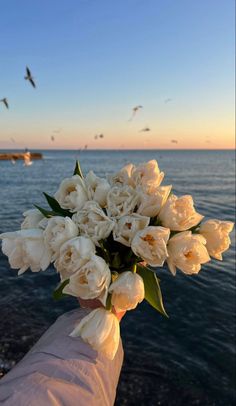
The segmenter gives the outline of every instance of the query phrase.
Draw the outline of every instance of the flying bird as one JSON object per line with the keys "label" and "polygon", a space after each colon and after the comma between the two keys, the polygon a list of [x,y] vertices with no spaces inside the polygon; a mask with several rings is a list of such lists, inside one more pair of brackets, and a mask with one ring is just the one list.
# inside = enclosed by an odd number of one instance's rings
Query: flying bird
{"label": "flying bird", "polygon": [[138,105],[134,107],[133,107],[132,111],[132,115],[130,119],[127,121],[131,121],[139,110],[143,108],[143,106],[142,105]]}
{"label": "flying bird", "polygon": [[26,68],[26,76],[24,77],[26,81],[27,79],[35,89],[36,87],[36,86],[32,76],[29,68],[27,66]]}
{"label": "flying bird", "polygon": [[15,140],[12,136],[10,139],[12,142],[13,143],[15,143]]}
{"label": "flying bird", "polygon": [[142,132],[146,132],[151,131],[149,127],[146,127],[141,130],[139,131]]}
{"label": "flying bird", "polygon": [[170,98],[166,98],[168,99],[165,99],[164,103],[165,101],[165,104],[171,102],[173,100]]}
{"label": "flying bird", "polygon": [[104,135],[102,134],[98,134],[100,135],[96,135],[95,134],[94,139],[103,138],[104,138]]}
{"label": "flying bird", "polygon": [[178,142],[178,140],[173,139],[172,138],[171,143],[173,143],[177,144]]}
{"label": "flying bird", "polygon": [[6,108],[9,109],[9,106],[7,98],[4,98],[0,100],[0,102],[3,102]]}
{"label": "flying bird", "polygon": [[24,166],[30,166],[34,163],[33,162],[31,159],[31,153],[27,150],[26,150],[23,157],[24,161]]}
{"label": "flying bird", "polygon": [[55,139],[55,138],[52,134],[51,136],[51,141],[54,141]]}

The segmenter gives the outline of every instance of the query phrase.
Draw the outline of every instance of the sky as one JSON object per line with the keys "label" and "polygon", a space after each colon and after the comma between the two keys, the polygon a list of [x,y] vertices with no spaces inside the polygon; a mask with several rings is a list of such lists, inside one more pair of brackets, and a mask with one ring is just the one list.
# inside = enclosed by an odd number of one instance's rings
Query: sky
{"label": "sky", "polygon": [[[0,148],[63,149],[80,149],[86,145],[90,148],[209,149],[234,148],[234,0],[46,0],[0,0],[0,99],[7,97],[9,105],[9,110],[0,102]],[[33,88],[24,78],[26,64],[31,69],[37,88]],[[132,108],[137,105],[143,106],[131,120]],[[103,138],[94,139],[96,134],[104,134]],[[147,126],[151,131],[140,131]]]}

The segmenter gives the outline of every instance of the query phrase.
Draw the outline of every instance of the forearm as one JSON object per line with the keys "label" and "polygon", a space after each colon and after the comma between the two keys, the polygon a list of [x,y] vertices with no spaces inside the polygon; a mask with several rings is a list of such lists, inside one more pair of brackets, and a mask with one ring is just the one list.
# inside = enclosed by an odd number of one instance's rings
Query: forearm
{"label": "forearm", "polygon": [[45,406],[49,405],[58,406],[60,405],[73,406],[77,404],[81,406],[107,406],[113,405],[115,398],[117,385],[123,360],[123,351],[121,341],[117,353],[113,361],[108,360],[108,359],[95,351],[78,337],[74,338],[69,336],[75,325],[75,324],[90,311],[83,309],[77,309],[59,317],[55,323],[50,327],[30,351],[26,355],[0,382],[0,401],[7,406],[25,406],[35,404],[38,406]]}

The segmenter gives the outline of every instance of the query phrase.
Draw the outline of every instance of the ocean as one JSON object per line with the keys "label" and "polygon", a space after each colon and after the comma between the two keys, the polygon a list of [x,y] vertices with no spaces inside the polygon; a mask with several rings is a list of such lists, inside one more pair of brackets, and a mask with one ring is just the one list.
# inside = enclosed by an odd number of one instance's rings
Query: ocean
{"label": "ocean", "polygon": [[[116,406],[197,405],[233,405],[236,399],[235,317],[236,309],[234,255],[235,235],[233,232],[231,249],[225,253],[223,262],[212,260],[210,264],[204,265],[199,275],[187,276],[179,271],[174,278],[166,267],[157,270],[161,285],[166,310],[169,315],[169,320],[163,317],[144,302],[134,311],[128,312],[121,323],[121,331],[125,355],[124,363],[117,392]],[[197,210],[207,218],[215,218],[234,221],[235,194],[234,185],[234,176],[235,164],[233,151],[185,151],[181,150],[97,151],[86,150],[81,152],[73,151],[42,151],[44,159],[26,168],[20,160],[14,165],[9,161],[0,161],[0,232],[19,230],[23,212],[35,204],[44,205],[43,191],[52,194],[56,191],[61,179],[72,175],[75,160],[79,158],[83,171],[93,170],[100,176],[116,171],[130,161],[136,164],[157,158],[159,166],[165,173],[164,184],[172,184],[176,195],[192,194]],[[10,269],[7,259],[1,252],[0,257],[0,371],[2,375],[18,362],[40,336],[59,315],[77,306],[76,300],[68,298],[55,302],[52,298],[52,292],[58,280],[52,269],[42,273],[26,272],[22,277],[17,277],[16,272]]]}

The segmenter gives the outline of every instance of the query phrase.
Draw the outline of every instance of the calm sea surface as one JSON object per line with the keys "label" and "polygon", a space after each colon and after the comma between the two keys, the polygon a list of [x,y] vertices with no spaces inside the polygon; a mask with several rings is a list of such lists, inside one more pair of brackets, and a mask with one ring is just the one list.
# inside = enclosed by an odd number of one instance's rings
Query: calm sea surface
{"label": "calm sea surface", "polygon": [[[158,269],[166,310],[171,318],[165,319],[144,302],[137,310],[126,315],[121,324],[125,358],[117,395],[116,406],[180,405],[233,405],[235,400],[235,296],[234,237],[231,249],[225,254],[223,263],[214,260],[203,268],[198,276],[188,277],[180,272],[174,278],[166,268]],[[22,220],[22,212],[32,207],[34,203],[43,205],[42,191],[52,194],[56,191],[61,179],[71,175],[74,167],[75,159],[79,158],[84,172],[93,169],[100,177],[117,170],[128,162],[138,163],[157,158],[160,168],[166,173],[164,184],[172,184],[177,195],[192,194],[195,200],[197,209],[207,217],[234,221],[234,153],[229,151],[84,151],[78,155],[75,151],[44,151],[44,160],[35,162],[31,167],[23,167],[22,161],[12,165],[10,161],[0,161],[0,232],[12,231],[18,229]],[[10,369],[20,359],[47,328],[60,314],[78,305],[74,299],[65,299],[55,303],[50,295],[57,282],[57,277],[52,270],[36,274],[29,272],[18,278],[15,271],[10,270],[6,257],[1,252],[0,257],[0,369],[3,373]]]}

